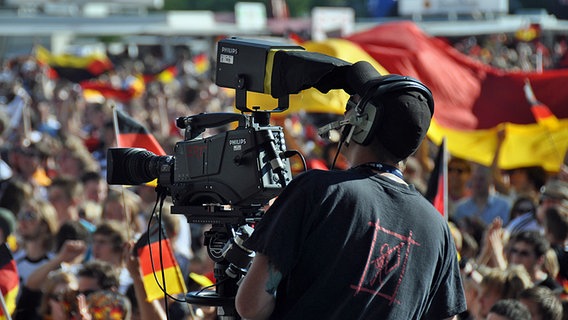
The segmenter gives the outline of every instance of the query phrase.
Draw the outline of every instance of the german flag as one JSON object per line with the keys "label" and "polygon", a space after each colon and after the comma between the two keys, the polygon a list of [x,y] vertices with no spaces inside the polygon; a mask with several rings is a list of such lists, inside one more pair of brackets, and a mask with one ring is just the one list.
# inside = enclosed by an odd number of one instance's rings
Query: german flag
{"label": "german flag", "polygon": [[187,292],[182,273],[173,253],[170,242],[164,230],[160,227],[159,223],[154,223],[147,232],[142,235],[135,246],[135,251],[139,258],[143,279],[148,301],[164,298],[165,294],[164,291],[171,295]]}
{"label": "german flag", "polygon": [[138,148],[143,148],[157,155],[167,155],[156,139],[143,124],[140,123],[121,110],[114,108],[116,116],[115,119],[117,126],[118,133],[117,138],[117,143],[119,147]]}
{"label": "german flag", "polygon": [[148,83],[156,81],[166,84],[171,83],[175,78],[178,74],[178,70],[176,66],[175,65],[171,65],[154,74],[144,74],[143,77],[144,83]]}
{"label": "german flag", "polygon": [[196,74],[200,75],[205,73],[206,72],[210,69],[210,62],[207,54],[206,53],[202,53],[193,57],[193,62]]}
{"label": "german flag", "polygon": [[559,128],[560,124],[558,119],[546,105],[537,100],[536,96],[535,96],[531,86],[530,81],[526,78],[524,88],[525,96],[527,100],[531,106],[531,111],[536,120],[538,124],[550,130],[555,130]]}
{"label": "german flag", "polygon": [[84,56],[77,56],[69,54],[54,55],[45,48],[39,45],[36,49],[36,58],[39,63],[50,67],[57,77],[65,79],[75,83],[79,83],[83,81],[95,78],[108,71],[113,69],[113,65],[109,58],[103,54],[92,54]]}
{"label": "german flag", "polygon": [[103,81],[84,81],[80,83],[80,85],[83,91],[85,98],[93,100],[93,97],[97,97],[94,99],[100,99],[100,97],[104,97],[106,99],[114,100],[125,103],[131,101],[132,99],[139,98],[145,92],[145,85],[141,76],[131,76],[125,80],[124,86],[118,87],[114,87],[111,83]]}
{"label": "german flag", "polygon": [[[17,270],[16,263],[9,248],[5,242],[0,247],[0,291],[8,313],[13,313],[16,306],[16,299],[19,289],[19,276]],[[11,318],[5,314],[2,307],[0,310],[0,320],[9,319]]]}
{"label": "german flag", "polygon": [[430,175],[425,196],[444,217],[448,218],[447,211],[447,201],[448,197],[447,192],[447,151],[445,138],[443,139],[435,159],[434,168]]}

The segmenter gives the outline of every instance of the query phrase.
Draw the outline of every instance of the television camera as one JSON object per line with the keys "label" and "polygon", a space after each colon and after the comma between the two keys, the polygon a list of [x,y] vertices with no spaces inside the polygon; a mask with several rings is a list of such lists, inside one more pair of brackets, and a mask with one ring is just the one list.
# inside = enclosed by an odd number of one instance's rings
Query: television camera
{"label": "television camera", "polygon": [[[159,156],[141,148],[110,148],[107,153],[107,183],[122,185],[137,185],[157,179],[158,198],[171,195],[172,202],[171,213],[184,215],[189,223],[210,224],[212,228],[204,233],[208,254],[215,263],[216,291],[189,292],[186,296],[186,301],[192,304],[217,306],[218,316],[223,319],[239,318],[233,303],[239,280],[245,275],[254,253],[244,247],[243,242],[253,233],[251,225],[262,217],[264,208],[292,179],[289,157],[291,153],[286,150],[283,128],[270,125],[270,115],[274,112],[282,112],[288,108],[289,95],[313,87],[324,93],[332,89],[343,89],[351,94],[364,87],[362,80],[367,80],[369,71],[377,73],[368,63],[361,68],[352,68],[357,65],[327,55],[305,51],[301,46],[255,39],[228,38],[217,42],[216,85],[235,89],[235,106],[242,113],[223,113],[201,114],[178,118],[175,125],[184,130],[184,140],[176,143],[173,155]],[[262,110],[258,107],[248,108],[246,102],[248,91],[269,94],[278,100],[278,106],[271,110]],[[236,122],[237,128],[208,137],[203,136],[205,129],[224,126]]]}

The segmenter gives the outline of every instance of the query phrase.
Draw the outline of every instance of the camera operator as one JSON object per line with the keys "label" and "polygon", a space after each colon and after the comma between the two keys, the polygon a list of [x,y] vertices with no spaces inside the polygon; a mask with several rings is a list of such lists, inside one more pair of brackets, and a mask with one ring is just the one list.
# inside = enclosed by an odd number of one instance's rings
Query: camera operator
{"label": "camera operator", "polygon": [[[247,319],[449,319],[466,310],[456,251],[447,222],[417,190],[403,180],[401,168],[406,158],[415,152],[426,135],[434,109],[430,91],[415,79],[397,76],[406,81],[414,80],[414,85],[403,86],[367,97],[363,94],[358,105],[347,110],[341,126],[343,143],[340,150],[350,162],[351,168],[344,171],[330,171],[312,170],[298,176],[285,188],[257,225],[251,237],[243,244],[256,253],[249,271],[240,286],[236,299],[236,307],[240,316]],[[377,108],[377,115],[367,133],[369,139],[351,139],[358,130],[359,117],[365,117],[370,108]],[[379,92],[382,80],[393,79],[385,75],[371,91]],[[418,90],[416,86],[423,86],[424,90]]]}

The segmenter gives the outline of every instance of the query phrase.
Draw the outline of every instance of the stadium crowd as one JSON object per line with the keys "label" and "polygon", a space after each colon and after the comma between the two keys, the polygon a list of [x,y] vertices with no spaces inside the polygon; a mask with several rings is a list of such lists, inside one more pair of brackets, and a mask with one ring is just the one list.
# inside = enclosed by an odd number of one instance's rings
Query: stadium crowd
{"label": "stadium crowd", "polygon": [[[147,127],[168,154],[172,154],[175,143],[183,139],[183,134],[174,124],[177,117],[216,112],[232,112],[232,93],[215,85],[207,72],[201,72],[188,51],[178,50],[174,64],[178,73],[169,81],[148,81],[142,94],[125,101],[90,95],[77,83],[50,76],[46,66],[33,56],[18,57],[4,62],[0,74],[0,243],[5,242],[11,250],[19,275],[19,290],[10,311],[13,319],[102,319],[106,318],[143,319],[166,318],[165,311],[176,319],[215,319],[215,309],[207,306],[191,306],[172,298],[148,300],[143,286],[144,278],[138,259],[131,254],[133,245],[148,228],[156,200],[155,188],[145,185],[128,187],[110,186],[106,183],[106,149],[117,145],[112,108],[119,108]],[[516,308],[535,319],[568,319],[568,312],[562,312],[568,298],[568,168],[564,166],[556,172],[545,172],[541,167],[528,167],[505,171],[453,157],[448,164],[449,218],[460,257],[460,264],[469,309],[460,319],[486,319],[489,313]],[[169,213],[167,202],[163,207],[162,219],[188,290],[197,290],[214,284],[213,265],[203,245],[203,234],[208,226],[188,223],[185,217]],[[318,121],[310,115],[301,114],[278,120],[286,132],[288,146],[299,150],[307,159],[308,168],[330,169],[334,144],[320,139],[315,133]],[[134,59],[126,55],[111,57],[115,68],[98,77],[118,87],[125,86],[137,73],[154,74],[172,64],[155,55],[148,54]],[[425,194],[429,176],[433,168],[432,146],[425,145],[406,165],[405,178]],[[534,69],[536,64],[525,65],[522,52],[510,53],[502,64],[494,42],[474,50],[470,39],[455,46],[458,50],[483,57],[494,57],[483,62],[509,68],[515,63],[520,70]],[[301,163],[293,163],[296,174],[304,169]],[[347,166],[339,161],[335,167],[341,169]],[[495,36],[494,41],[505,41]]]}

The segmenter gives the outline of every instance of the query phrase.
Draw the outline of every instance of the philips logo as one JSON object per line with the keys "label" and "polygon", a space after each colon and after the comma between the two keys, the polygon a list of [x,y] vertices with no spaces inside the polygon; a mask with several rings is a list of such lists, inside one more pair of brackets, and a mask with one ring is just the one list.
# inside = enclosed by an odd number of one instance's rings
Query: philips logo
{"label": "philips logo", "polygon": [[221,47],[221,52],[223,53],[235,55],[238,54],[238,49],[236,48],[225,47]]}
{"label": "philips logo", "polygon": [[244,138],[240,138],[242,139],[235,139],[229,140],[229,145],[233,146],[236,145],[245,145],[247,142],[248,141]]}

